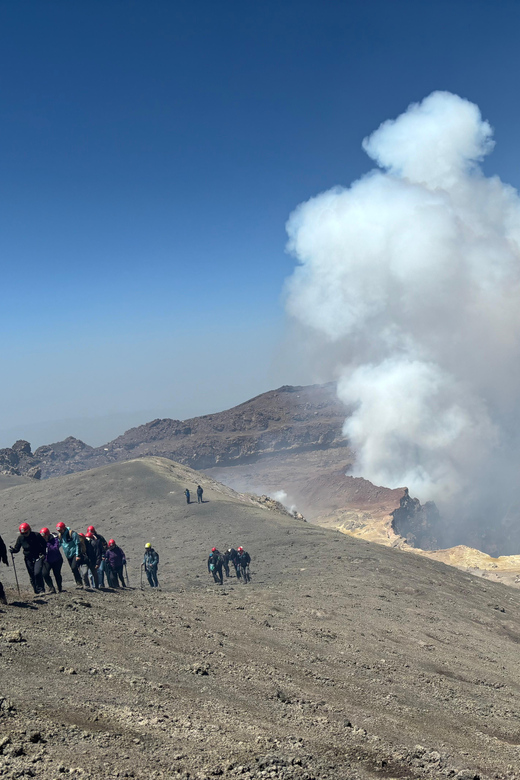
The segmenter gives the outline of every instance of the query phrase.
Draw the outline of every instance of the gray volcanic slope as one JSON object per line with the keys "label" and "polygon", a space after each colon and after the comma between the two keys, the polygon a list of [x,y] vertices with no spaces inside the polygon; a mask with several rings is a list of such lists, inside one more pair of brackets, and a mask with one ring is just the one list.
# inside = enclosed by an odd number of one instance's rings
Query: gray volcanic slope
{"label": "gray volcanic slope", "polygon": [[[257,778],[318,779],[519,777],[520,739],[518,651],[520,640],[520,592],[478,579],[438,563],[342,535],[263,508],[199,473],[161,458],[148,458],[0,491],[0,531],[7,542],[13,542],[19,522],[27,519],[36,528],[63,520],[81,530],[92,521],[105,536],[113,535],[128,553],[132,591],[75,591],[67,571],[67,593],[35,599],[26,591],[27,577],[19,554],[16,561],[24,592],[16,596],[12,569],[0,568],[12,605],[0,609],[0,777],[77,778]],[[253,582],[245,587],[232,578],[214,586],[205,569],[209,547],[243,544],[253,556]],[[137,588],[142,545],[150,539],[161,553],[160,593]],[[202,482],[206,503],[187,506],[181,491]]]}

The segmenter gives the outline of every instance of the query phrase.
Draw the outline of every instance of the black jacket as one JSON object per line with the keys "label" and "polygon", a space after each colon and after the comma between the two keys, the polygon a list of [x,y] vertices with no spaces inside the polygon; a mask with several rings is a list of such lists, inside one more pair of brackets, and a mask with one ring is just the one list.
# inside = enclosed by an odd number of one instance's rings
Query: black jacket
{"label": "black jacket", "polygon": [[213,553],[213,552],[209,555],[207,564],[208,568],[208,571],[211,571],[210,566],[212,563],[218,571],[222,569],[222,557],[221,553],[217,551],[217,552]]}
{"label": "black jacket", "polygon": [[31,530],[27,537],[22,534],[19,535],[15,544],[10,550],[14,553],[18,553],[22,547],[24,556],[32,560],[37,560],[41,555],[45,556],[47,549],[46,540],[39,534]]}
{"label": "black jacket", "polygon": [[245,551],[241,552],[243,553],[238,553],[238,561],[240,565],[245,566],[249,565],[251,561],[250,555]]}
{"label": "black jacket", "polygon": [[102,541],[97,537],[95,535],[92,539],[85,537],[87,556],[90,566],[95,567],[99,567],[102,558],[103,552]]}
{"label": "black jacket", "polygon": [[5,544],[3,541],[2,537],[0,535],[0,559],[4,564],[8,566],[7,549]]}
{"label": "black jacket", "polygon": [[227,561],[231,561],[235,568],[239,566],[239,561],[237,549],[231,548],[231,550],[228,550],[226,554]]}

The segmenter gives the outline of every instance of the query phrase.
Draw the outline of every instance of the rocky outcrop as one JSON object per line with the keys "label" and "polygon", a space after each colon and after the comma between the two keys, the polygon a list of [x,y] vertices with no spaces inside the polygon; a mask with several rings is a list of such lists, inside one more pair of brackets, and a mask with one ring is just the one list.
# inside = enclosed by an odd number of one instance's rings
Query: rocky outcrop
{"label": "rocky outcrop", "polygon": [[197,469],[202,469],[248,462],[278,452],[301,452],[313,450],[346,447],[346,441],[342,435],[342,428],[347,411],[336,395],[335,385],[331,384],[305,387],[285,386],[256,397],[229,410],[186,420],[158,419],[132,429],[104,446],[94,448],[71,436],[61,442],[39,447],[33,455],[28,442],[17,442],[12,449],[3,450],[4,459],[0,461],[0,467],[18,469],[11,473],[28,474],[30,469],[39,468],[44,478],[62,475],[141,457],[156,456],[168,458]]}
{"label": "rocky outcrop", "polygon": [[41,471],[38,461],[32,453],[30,443],[24,440],[20,440],[15,442],[12,448],[0,449],[0,475],[19,476],[23,475],[37,479],[41,478]]}
{"label": "rocky outcrop", "polygon": [[439,527],[440,519],[438,510],[434,502],[427,502],[422,506],[418,498],[412,498],[409,494],[408,488],[404,488],[404,494],[400,500],[400,506],[391,513],[393,520],[392,526],[396,534],[402,537],[409,546],[420,548],[424,550],[434,550],[442,546],[442,539],[439,539]]}

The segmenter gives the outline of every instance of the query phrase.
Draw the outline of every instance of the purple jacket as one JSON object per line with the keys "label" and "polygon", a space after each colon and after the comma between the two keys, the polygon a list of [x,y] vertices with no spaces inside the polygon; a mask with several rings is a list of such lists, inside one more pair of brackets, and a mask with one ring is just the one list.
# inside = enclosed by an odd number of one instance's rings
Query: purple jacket
{"label": "purple jacket", "polygon": [[104,558],[113,569],[121,568],[126,562],[125,554],[121,548],[117,546],[110,548],[109,547],[105,553]]}
{"label": "purple jacket", "polygon": [[50,564],[54,563],[60,560],[63,560],[61,554],[60,549],[60,542],[59,537],[55,536],[51,534],[47,543],[47,550],[45,560]]}

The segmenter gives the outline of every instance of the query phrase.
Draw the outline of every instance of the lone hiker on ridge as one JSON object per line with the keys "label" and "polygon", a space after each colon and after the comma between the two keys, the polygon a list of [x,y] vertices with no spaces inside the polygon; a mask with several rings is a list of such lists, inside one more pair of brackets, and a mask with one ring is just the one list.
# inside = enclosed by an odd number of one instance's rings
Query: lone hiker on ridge
{"label": "lone hiker on ridge", "polygon": [[197,487],[197,495],[198,503],[203,503],[203,498],[202,500],[203,493],[203,489],[199,484]]}

